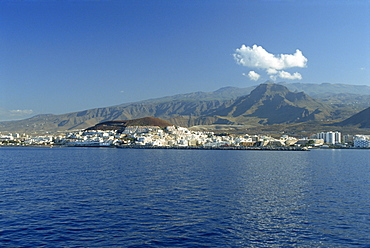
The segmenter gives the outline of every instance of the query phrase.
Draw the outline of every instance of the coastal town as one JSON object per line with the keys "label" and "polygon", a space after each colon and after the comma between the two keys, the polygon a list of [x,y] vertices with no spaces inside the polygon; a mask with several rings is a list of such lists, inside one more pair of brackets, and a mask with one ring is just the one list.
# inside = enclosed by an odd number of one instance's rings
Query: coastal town
{"label": "coastal town", "polygon": [[15,133],[0,133],[0,146],[58,146],[81,147],[107,147],[130,148],[171,148],[184,149],[188,148],[201,149],[273,149],[306,150],[312,148],[370,148],[370,135],[344,135],[336,131],[322,132],[310,135],[310,137],[299,138],[283,135],[279,138],[274,138],[270,136],[266,135],[233,134],[208,132],[192,131],[185,127],[171,126],[164,127],[152,126],[128,126],[123,131],[113,130],[83,130],[58,134],[37,136]]}

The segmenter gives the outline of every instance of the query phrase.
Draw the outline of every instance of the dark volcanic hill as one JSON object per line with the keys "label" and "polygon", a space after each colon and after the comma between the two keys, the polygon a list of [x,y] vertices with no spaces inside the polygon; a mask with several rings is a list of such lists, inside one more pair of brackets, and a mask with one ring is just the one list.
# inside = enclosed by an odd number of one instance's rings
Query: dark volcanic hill
{"label": "dark volcanic hill", "polygon": [[117,121],[108,121],[100,123],[92,127],[86,129],[89,130],[114,130],[123,131],[126,127],[131,126],[154,126],[165,127],[174,125],[169,122],[159,118],[153,117],[145,117],[143,118],[135,119],[131,120]]}
{"label": "dark volcanic hill", "polygon": [[257,121],[260,124],[269,124],[294,123],[315,120],[331,119],[333,109],[328,105],[316,100],[302,92],[297,93],[289,91],[285,86],[278,84],[266,83],[260,85],[252,91],[249,95],[240,97],[235,100],[233,104],[225,108],[220,108],[214,111],[212,114],[220,116],[237,123],[244,123],[253,120]]}
{"label": "dark volcanic hill", "polygon": [[370,107],[362,111],[343,121],[335,124],[335,125],[340,126],[357,126],[360,128],[370,128]]}

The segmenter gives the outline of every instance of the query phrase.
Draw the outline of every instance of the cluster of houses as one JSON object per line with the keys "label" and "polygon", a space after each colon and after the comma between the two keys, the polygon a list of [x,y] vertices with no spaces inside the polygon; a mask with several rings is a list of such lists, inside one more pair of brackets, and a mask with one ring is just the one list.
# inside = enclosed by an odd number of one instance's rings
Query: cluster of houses
{"label": "cluster of houses", "polygon": [[334,147],[344,147],[350,144],[357,148],[370,148],[370,136],[362,135],[347,135],[343,137],[340,132],[324,132],[318,133],[306,138],[300,139],[284,135],[278,139],[264,135],[226,135],[216,134],[212,132],[206,132],[192,131],[183,127],[169,126],[165,128],[161,128],[156,126],[133,126],[131,127],[126,127],[124,131],[120,132],[114,130],[110,131],[88,130],[72,132],[61,135],[51,135],[32,137],[26,135],[12,134],[0,135],[0,145],[53,145],[76,146],[118,146],[122,147],[127,146],[166,147],[256,147]]}

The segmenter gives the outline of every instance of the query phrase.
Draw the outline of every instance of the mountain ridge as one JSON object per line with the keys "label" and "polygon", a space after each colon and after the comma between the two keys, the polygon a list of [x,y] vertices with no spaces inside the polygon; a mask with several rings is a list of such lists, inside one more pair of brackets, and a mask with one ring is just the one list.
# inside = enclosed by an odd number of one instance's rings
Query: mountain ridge
{"label": "mountain ridge", "polygon": [[[354,108],[336,108],[333,113],[334,108],[329,104],[324,104],[320,101],[313,101],[310,96],[305,93],[299,92],[292,92],[287,95],[287,88],[284,83],[274,84],[284,86],[284,96],[277,97],[269,100],[269,104],[277,103],[281,107],[274,110],[280,109],[284,106],[286,111],[289,106],[294,108],[296,112],[294,120],[271,120],[261,115],[268,110],[259,109],[259,112],[255,113],[251,110],[243,112],[240,106],[237,108],[239,112],[233,115],[229,114],[227,109],[234,104],[234,108],[238,97],[245,97],[254,90],[260,86],[245,88],[243,92],[236,87],[224,87],[210,93],[202,92],[175,95],[162,98],[152,99],[131,103],[127,103],[110,107],[90,109],[76,112],[59,115],[38,115],[24,120],[3,122],[0,123],[0,131],[19,132],[53,132],[87,128],[100,122],[114,120],[127,120],[151,116],[164,119],[176,125],[185,126],[220,124],[226,125],[251,123],[254,125],[271,124],[277,122],[283,123],[288,122],[295,122],[300,118],[304,120],[330,117],[331,119],[347,117],[359,111]],[[324,109],[314,113],[315,109],[304,110],[304,104],[299,105],[299,101],[305,100]],[[260,102],[260,106],[264,105],[267,108],[268,99],[264,99],[266,102]],[[370,93],[370,87],[365,86],[363,93],[367,93],[367,87]],[[281,110],[281,113],[290,112]],[[258,105],[253,107],[258,110]],[[325,88],[331,85],[325,84]],[[345,116],[340,116],[345,112]],[[366,101],[366,95],[363,95]],[[275,115],[279,115],[278,111]]]}

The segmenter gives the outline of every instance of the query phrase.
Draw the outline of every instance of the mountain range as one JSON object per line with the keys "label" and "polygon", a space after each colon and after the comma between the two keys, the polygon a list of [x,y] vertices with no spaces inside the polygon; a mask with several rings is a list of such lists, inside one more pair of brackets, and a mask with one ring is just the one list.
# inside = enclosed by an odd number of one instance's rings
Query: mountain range
{"label": "mountain range", "polygon": [[339,122],[357,113],[370,105],[370,87],[362,85],[320,84],[303,84],[299,83],[293,84],[267,82],[261,85],[245,88],[225,87],[213,92],[197,92],[166,97],[119,105],[110,107],[93,109],[59,115],[40,115],[24,120],[5,122],[0,123],[0,131],[19,132],[54,132],[88,128],[104,121],[127,120],[149,117],[158,117],[176,125],[188,127],[198,125],[238,125],[261,126],[280,124],[304,123],[308,121],[324,121]]}

